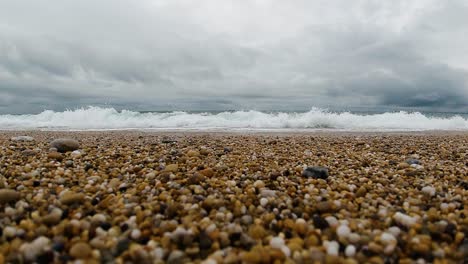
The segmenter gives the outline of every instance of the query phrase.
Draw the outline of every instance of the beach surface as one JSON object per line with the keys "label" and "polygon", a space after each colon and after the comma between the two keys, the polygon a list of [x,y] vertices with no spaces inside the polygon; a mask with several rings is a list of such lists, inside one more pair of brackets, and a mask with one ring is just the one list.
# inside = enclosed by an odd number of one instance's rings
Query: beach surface
{"label": "beach surface", "polygon": [[[311,263],[465,263],[468,256],[468,132],[394,132],[390,133],[326,132],[185,132],[121,131],[69,132],[3,131],[0,136],[0,263],[12,262],[62,263],[78,260],[94,263]],[[50,142],[60,137],[78,140],[78,147],[69,142],[69,149],[51,148]]]}

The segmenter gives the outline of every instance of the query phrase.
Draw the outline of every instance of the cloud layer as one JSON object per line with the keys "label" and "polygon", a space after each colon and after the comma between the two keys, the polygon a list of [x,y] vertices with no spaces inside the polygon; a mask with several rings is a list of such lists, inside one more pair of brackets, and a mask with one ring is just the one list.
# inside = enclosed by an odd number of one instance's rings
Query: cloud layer
{"label": "cloud layer", "polygon": [[468,111],[468,65],[463,55],[468,53],[468,5],[464,0],[440,1],[305,1],[256,0],[194,1],[185,0],[135,1],[118,0],[48,1],[43,0],[29,1],[2,1],[0,11],[0,113],[36,112],[45,109],[59,110],[86,105],[108,105],[139,110],[146,109],[227,109],[240,108],[273,109],[306,109],[312,106],[338,107],[349,106],[379,106],[420,107],[438,110]]}

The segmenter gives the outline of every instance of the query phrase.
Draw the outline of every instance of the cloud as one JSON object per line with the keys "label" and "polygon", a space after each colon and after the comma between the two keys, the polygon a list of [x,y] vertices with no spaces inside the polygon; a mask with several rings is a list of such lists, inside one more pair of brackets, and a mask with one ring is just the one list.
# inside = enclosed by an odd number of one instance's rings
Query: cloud
{"label": "cloud", "polygon": [[306,109],[312,106],[340,107],[347,106],[389,106],[468,111],[468,65],[460,54],[468,53],[468,31],[466,27],[468,7],[464,1],[398,1],[386,2],[366,0],[358,1],[286,1],[272,0],[238,1],[231,0],[221,1],[210,0],[195,2],[184,0],[140,1],[136,3],[122,0],[112,1],[14,1],[3,3],[0,15],[0,113],[36,112],[47,108],[59,110],[88,105],[112,105],[129,109],[197,108],[232,109],[236,108],[291,109]]}

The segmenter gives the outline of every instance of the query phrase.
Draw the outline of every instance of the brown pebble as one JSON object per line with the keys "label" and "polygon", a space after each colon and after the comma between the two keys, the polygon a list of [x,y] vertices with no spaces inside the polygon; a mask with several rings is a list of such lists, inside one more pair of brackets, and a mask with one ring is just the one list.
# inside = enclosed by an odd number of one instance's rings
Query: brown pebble
{"label": "brown pebble", "polygon": [[64,194],[63,195],[60,199],[60,202],[65,205],[69,205],[70,204],[83,202],[85,198],[85,195],[81,193],[68,192]]}
{"label": "brown pebble", "polygon": [[70,255],[71,256],[77,259],[84,259],[89,258],[92,252],[92,248],[86,243],[82,242],[78,242],[72,246],[69,253]]}
{"label": "brown pebble", "polygon": [[165,171],[174,172],[174,173],[178,171],[178,165],[176,164],[169,164],[171,165],[167,165],[165,168]]}
{"label": "brown pebble", "polygon": [[0,189],[0,203],[6,203],[19,200],[21,196],[20,193],[14,190],[10,189]]}
{"label": "brown pebble", "polygon": [[214,170],[210,168],[209,168],[199,171],[199,173],[207,177],[213,177],[214,175]]}
{"label": "brown pebble", "polygon": [[54,159],[59,161],[63,160],[63,155],[61,153],[57,152],[52,152],[48,153],[47,157],[50,159]]}

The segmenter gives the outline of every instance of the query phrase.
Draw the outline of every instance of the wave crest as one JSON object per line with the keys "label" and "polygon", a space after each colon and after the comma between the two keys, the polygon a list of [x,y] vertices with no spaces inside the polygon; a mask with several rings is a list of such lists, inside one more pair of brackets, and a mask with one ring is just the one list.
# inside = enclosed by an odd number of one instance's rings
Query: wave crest
{"label": "wave crest", "polygon": [[101,129],[201,129],[331,129],[354,130],[468,130],[468,119],[458,116],[446,117],[433,117],[417,112],[389,112],[378,114],[356,114],[348,112],[338,113],[316,108],[304,113],[268,113],[251,110],[247,111],[223,112],[215,114],[209,113],[190,113],[181,111],[162,113],[143,113],[126,110],[118,111],[113,108],[88,107],[75,110],[69,110],[62,112],[56,112],[48,110],[36,115],[0,115],[0,129],[68,129],[72,130]]}

